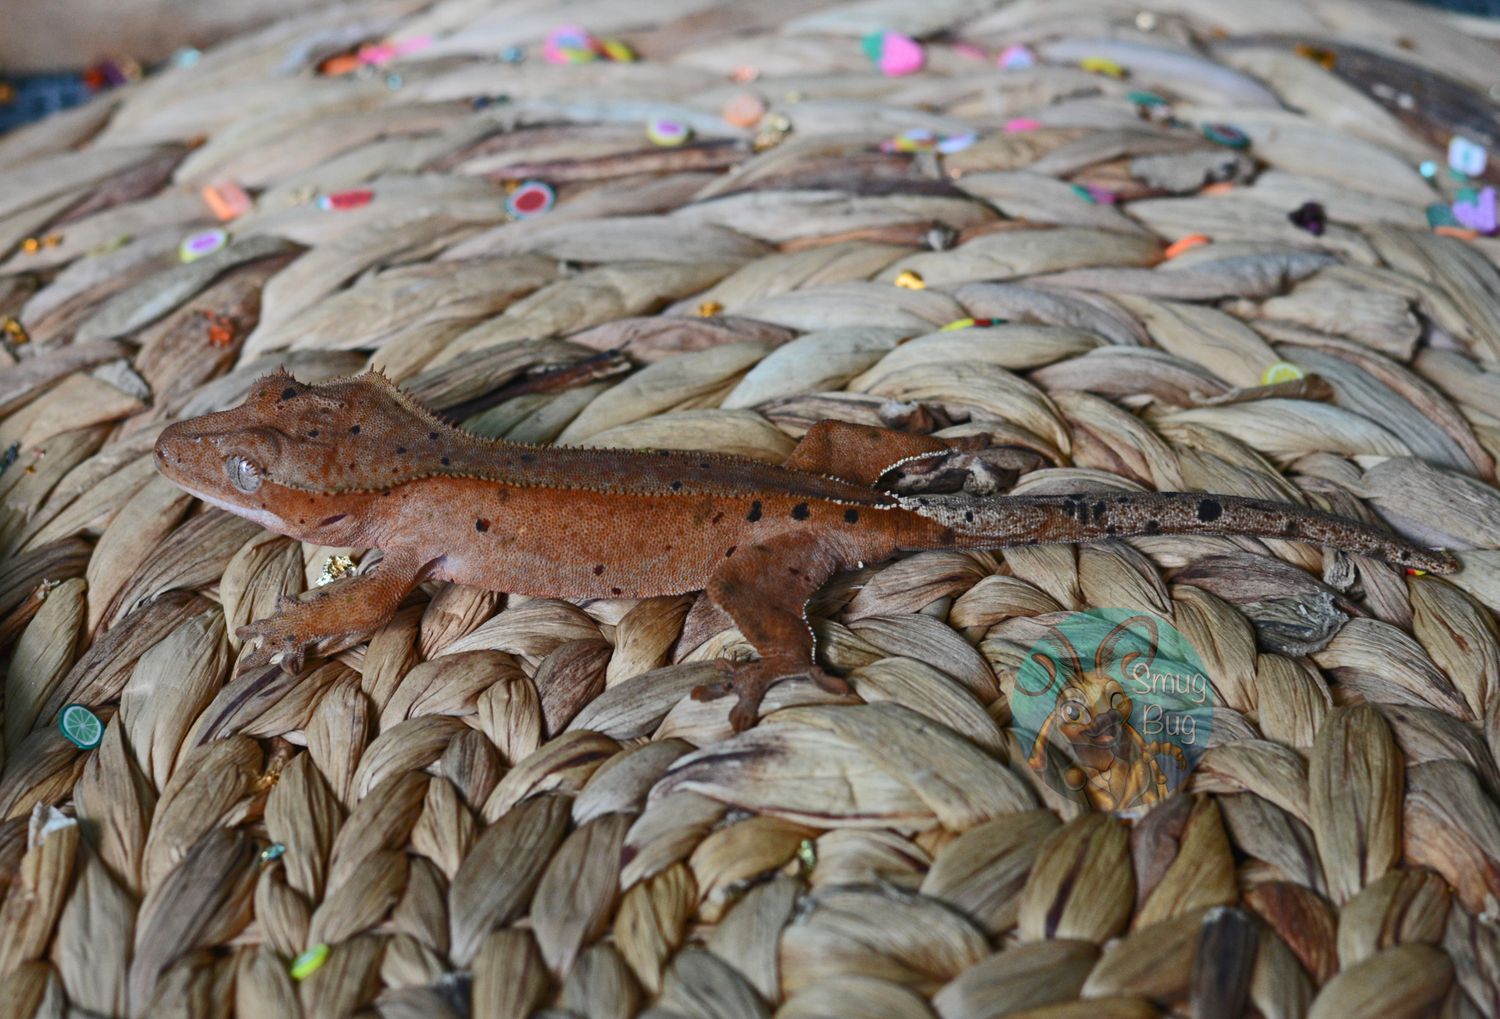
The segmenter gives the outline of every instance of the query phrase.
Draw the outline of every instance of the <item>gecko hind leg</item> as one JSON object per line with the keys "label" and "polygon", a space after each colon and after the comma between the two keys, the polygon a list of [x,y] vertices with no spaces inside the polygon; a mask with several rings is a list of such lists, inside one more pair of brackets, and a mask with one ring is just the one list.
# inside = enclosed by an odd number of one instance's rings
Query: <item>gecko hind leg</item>
{"label": "gecko hind leg", "polygon": [[914,458],[941,454],[956,450],[977,448],[985,444],[979,438],[947,439],[828,419],[816,422],[801,439],[783,465],[787,468],[813,474],[829,475],[861,485],[874,486],[883,475],[895,465]]}
{"label": "gecko hind leg", "polygon": [[307,654],[324,655],[352,646],[389,621],[404,598],[415,588],[427,571],[429,560],[411,549],[389,549],[373,572],[339,580],[302,598],[281,598],[274,615],[239,628],[235,634],[243,641],[259,640],[259,646],[245,655],[240,664],[241,670],[266,665],[279,656],[284,672],[298,673]]}
{"label": "gecko hind leg", "polygon": [[845,693],[849,688],[846,682],[824,671],[814,661],[814,636],[805,614],[806,602],[828,579],[860,558],[851,542],[823,540],[809,541],[805,534],[785,534],[766,542],[738,549],[713,573],[705,590],[711,599],[731,617],[747,641],[762,655],[758,660],[726,664],[727,678],[693,690],[694,700],[710,700],[733,693],[738,699],[729,716],[734,731],[742,731],[755,723],[766,689],[783,679],[806,677],[828,692]]}

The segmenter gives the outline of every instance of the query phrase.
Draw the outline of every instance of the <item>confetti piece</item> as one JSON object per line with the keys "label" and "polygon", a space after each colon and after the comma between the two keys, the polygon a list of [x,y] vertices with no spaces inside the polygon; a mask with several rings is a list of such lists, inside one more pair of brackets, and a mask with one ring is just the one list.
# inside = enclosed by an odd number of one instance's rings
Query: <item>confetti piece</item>
{"label": "confetti piece", "polygon": [[888,31],[877,31],[866,35],[862,40],[863,51],[877,66],[883,74],[889,77],[905,76],[921,70],[925,63],[925,54],[921,44],[916,40],[900,33]]}
{"label": "confetti piece", "polygon": [[300,981],[305,979],[318,970],[327,960],[332,952],[326,943],[318,943],[301,954],[290,963],[289,972],[293,979]]}
{"label": "confetti piece", "polygon": [[228,222],[243,216],[251,210],[253,203],[246,190],[235,181],[226,181],[205,186],[200,193],[210,209],[221,222]]}
{"label": "confetti piece", "polygon": [[1217,123],[1215,124],[1203,124],[1200,130],[1204,137],[1211,141],[1229,148],[1240,149],[1247,148],[1250,143],[1249,137],[1239,129],[1229,124]]}
{"label": "confetti piece", "polygon": [[1159,107],[1167,105],[1167,100],[1160,96],[1150,92],[1142,91],[1131,91],[1126,94],[1126,99],[1135,105],[1147,107]]}
{"label": "confetti piece", "polygon": [[80,749],[91,750],[99,745],[103,737],[104,727],[99,718],[83,705],[74,703],[64,707],[59,718],[59,729],[67,739]]}
{"label": "confetti piece", "polygon": [[1262,376],[1262,385],[1269,385],[1298,380],[1304,378],[1305,374],[1302,369],[1293,363],[1285,361],[1277,361],[1267,367]]}
{"label": "confetti piece", "polygon": [[190,263],[215,252],[224,247],[227,242],[227,234],[221,229],[211,229],[193,234],[184,240],[179,247],[179,260],[184,263]]}
{"label": "confetti piece", "polygon": [[1456,239],[1471,240],[1476,239],[1479,235],[1478,231],[1472,229],[1456,226],[1441,225],[1434,228],[1434,233],[1443,236],[1451,237]]}
{"label": "confetti piece", "polygon": [[1035,54],[1027,47],[1023,45],[1009,45],[1002,50],[997,59],[997,66],[1006,70],[1022,70],[1029,69],[1035,66],[1036,62]]}
{"label": "confetti piece", "polygon": [[524,48],[518,45],[511,45],[500,52],[500,59],[504,62],[512,64],[519,64],[525,61],[526,53]]}
{"label": "confetti piece", "polygon": [[952,50],[955,54],[970,59],[981,60],[987,60],[987,55],[982,48],[974,44],[966,42],[957,42],[952,45]]}
{"label": "confetti piece", "polygon": [[1305,43],[1298,43],[1292,48],[1295,54],[1320,65],[1326,70],[1331,70],[1336,64],[1336,54],[1330,50]]}
{"label": "confetti piece", "polygon": [[1487,150],[1482,146],[1462,136],[1455,135],[1450,141],[1447,153],[1448,166],[1453,170],[1471,177],[1479,177],[1484,173],[1487,163]]}
{"label": "confetti piece", "polygon": [[1326,226],[1326,212],[1320,203],[1308,201],[1288,214],[1289,221],[1300,228],[1315,236],[1320,236],[1324,233]]}
{"label": "confetti piece", "polygon": [[1116,79],[1125,77],[1125,69],[1117,62],[1101,57],[1085,57],[1079,61],[1078,66],[1087,72],[1102,74]]}
{"label": "confetti piece", "polygon": [[15,345],[24,345],[30,341],[29,334],[23,325],[16,318],[9,317],[4,320],[3,331],[10,342]]}
{"label": "confetti piece", "polygon": [[759,72],[757,68],[747,65],[740,65],[733,70],[730,75],[730,79],[738,83],[747,83],[756,80],[759,76]]}
{"label": "confetti piece", "polygon": [[318,207],[325,211],[346,211],[356,209],[367,205],[373,200],[374,194],[371,189],[357,189],[320,196],[317,200]]}
{"label": "confetti piece", "polygon": [[1018,133],[1038,130],[1043,126],[1040,121],[1032,118],[1021,117],[1011,119],[1004,124],[1003,130],[1008,133]]}
{"label": "confetti piece", "polygon": [[286,847],[283,843],[277,842],[273,842],[259,853],[259,862],[264,865],[274,861],[284,855],[286,851]]}
{"label": "confetti piece", "polygon": [[926,286],[925,282],[919,274],[910,270],[903,270],[893,281],[895,286],[911,290],[923,290]]}
{"label": "confetti piece", "polygon": [[712,300],[707,300],[702,302],[698,305],[696,310],[699,317],[707,318],[718,314],[723,311],[723,306],[720,302]]}
{"label": "confetti piece", "polygon": [[971,147],[977,140],[977,135],[972,132],[966,132],[961,134],[940,136],[935,149],[942,154],[952,154],[963,151]]}
{"label": "confetti piece", "polygon": [[959,331],[973,327],[987,327],[1004,323],[1005,319],[979,318],[962,318],[951,322],[941,327],[938,331]]}
{"label": "confetti piece", "polygon": [[726,103],[722,114],[725,121],[735,126],[748,128],[756,125],[765,114],[766,108],[764,101],[754,93],[745,92],[736,94]]}
{"label": "confetti piece", "polygon": [[1164,257],[1169,260],[1179,256],[1187,251],[1197,247],[1211,243],[1211,239],[1207,235],[1201,234],[1191,234],[1181,238],[1165,248]]}
{"label": "confetti piece", "polygon": [[1204,195],[1221,195],[1228,194],[1234,191],[1236,187],[1233,183],[1226,181],[1209,183],[1200,189],[1199,194]]}
{"label": "confetti piece", "polygon": [[1073,184],[1070,189],[1079,197],[1090,204],[1096,204],[1096,199],[1089,189],[1083,185],[1079,184]]}
{"label": "confetti piece", "polygon": [[1427,206],[1426,215],[1429,226],[1435,229],[1446,227],[1457,227],[1459,224],[1452,210],[1448,205],[1441,203],[1434,203]]}
{"label": "confetti piece", "polygon": [[506,207],[511,216],[518,219],[528,218],[544,214],[555,205],[556,195],[552,187],[542,181],[530,180],[520,184],[507,198]]}
{"label": "confetti piece", "polygon": [[331,55],[319,64],[319,73],[325,76],[335,77],[349,74],[361,68],[364,64],[357,55],[352,53]]}
{"label": "confetti piece", "polygon": [[171,58],[173,64],[180,68],[190,68],[196,66],[201,60],[203,53],[194,47],[184,47],[177,50]]}
{"label": "confetti piece", "polygon": [[549,63],[560,65],[587,63],[599,59],[599,42],[583,28],[573,25],[565,25],[556,28],[546,36],[543,48],[543,57]]}
{"label": "confetti piece", "polygon": [[1453,214],[1459,225],[1476,231],[1481,234],[1495,233],[1497,226],[1497,197],[1494,187],[1486,187],[1479,191],[1469,188],[1463,189],[1452,207]]}
{"label": "confetti piece", "polygon": [[1437,164],[1431,160],[1426,160],[1421,163],[1418,168],[1420,175],[1427,179],[1431,180],[1436,177],[1438,170]]}
{"label": "confetti piece", "polygon": [[684,144],[691,136],[691,130],[684,122],[669,118],[652,118],[646,125],[646,136],[656,145],[664,147],[674,147]]}
{"label": "confetti piece", "polygon": [[324,586],[352,573],[356,567],[351,557],[346,554],[336,554],[328,557],[324,562],[319,576],[315,582],[315,586]]}
{"label": "confetti piece", "polygon": [[902,152],[907,153],[933,150],[936,146],[938,140],[932,132],[921,129],[910,129],[895,137],[881,141],[879,148],[883,152]]}
{"label": "confetti piece", "polygon": [[1406,567],[1406,575],[1416,577],[1426,576],[1428,571],[1423,570],[1415,567]]}
{"label": "confetti piece", "polygon": [[623,63],[630,62],[636,62],[638,58],[634,50],[627,44],[620,40],[611,38],[603,40],[599,45],[600,50],[605,58],[610,61]]}

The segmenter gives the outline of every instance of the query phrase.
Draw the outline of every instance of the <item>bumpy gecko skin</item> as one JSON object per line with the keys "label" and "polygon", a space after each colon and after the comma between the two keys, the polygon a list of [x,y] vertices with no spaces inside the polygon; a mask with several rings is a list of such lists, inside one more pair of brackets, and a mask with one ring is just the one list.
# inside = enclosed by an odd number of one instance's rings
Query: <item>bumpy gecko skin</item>
{"label": "bumpy gecko skin", "polygon": [[1155,534],[1235,534],[1310,541],[1432,572],[1452,572],[1457,561],[1353,521],[1281,503],[1190,493],[1052,497],[896,496],[873,486],[891,465],[955,448],[944,440],[831,421],[815,424],[784,466],[706,453],[533,447],[478,438],[440,421],[376,372],[314,386],[279,371],[255,384],[243,406],[168,426],[155,444],[156,463],[163,475],[201,499],[302,541],[334,546],[379,547],[385,555],[374,572],[334,583],[239,631],[260,641],[247,666],[279,660],[288,671],[300,669],[305,653],[327,654],[358,642],[385,623],[418,582],[436,578],[499,591],[577,599],[669,595],[703,589],[732,618],[761,659],[726,667],[725,680],[696,692],[698,696],[738,695],[730,720],[738,730],[754,723],[765,688],[780,679],[802,675],[833,691],[847,688],[815,665],[804,604],[836,572],[907,550],[1076,542]]}

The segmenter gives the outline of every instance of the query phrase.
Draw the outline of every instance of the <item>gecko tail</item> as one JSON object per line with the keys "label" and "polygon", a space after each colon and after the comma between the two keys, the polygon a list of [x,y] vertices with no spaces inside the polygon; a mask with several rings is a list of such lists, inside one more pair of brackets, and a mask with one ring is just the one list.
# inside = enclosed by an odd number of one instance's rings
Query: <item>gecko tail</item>
{"label": "gecko tail", "polygon": [[958,547],[995,548],[1029,544],[1080,543],[1149,535],[1237,535],[1307,542],[1383,560],[1402,567],[1443,574],[1455,572],[1461,564],[1449,552],[1419,547],[1396,535],[1344,517],[1283,502],[1195,493],[1131,493],[990,498],[923,496],[902,498],[901,506],[948,529]]}

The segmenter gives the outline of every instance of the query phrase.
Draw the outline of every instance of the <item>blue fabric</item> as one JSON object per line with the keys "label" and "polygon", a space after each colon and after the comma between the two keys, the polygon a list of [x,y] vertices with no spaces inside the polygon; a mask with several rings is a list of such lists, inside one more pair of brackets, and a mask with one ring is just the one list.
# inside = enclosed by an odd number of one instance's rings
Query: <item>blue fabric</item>
{"label": "blue fabric", "polygon": [[42,74],[0,78],[1,82],[13,92],[8,101],[0,101],[0,133],[85,102],[92,94],[85,85],[81,74]]}

